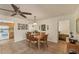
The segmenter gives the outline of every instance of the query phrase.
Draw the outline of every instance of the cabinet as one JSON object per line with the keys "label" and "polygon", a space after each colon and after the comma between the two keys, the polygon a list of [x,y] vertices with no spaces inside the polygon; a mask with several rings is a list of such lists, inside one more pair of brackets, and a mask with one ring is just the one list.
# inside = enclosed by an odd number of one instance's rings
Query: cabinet
{"label": "cabinet", "polygon": [[66,41],[66,37],[70,36],[66,34],[59,34],[59,40],[61,40]]}

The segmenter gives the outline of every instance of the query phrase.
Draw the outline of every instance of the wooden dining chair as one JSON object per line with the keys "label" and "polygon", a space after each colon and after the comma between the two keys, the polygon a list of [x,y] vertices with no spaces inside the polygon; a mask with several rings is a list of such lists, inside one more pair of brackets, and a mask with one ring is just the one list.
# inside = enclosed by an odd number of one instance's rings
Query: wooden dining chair
{"label": "wooden dining chair", "polygon": [[30,47],[38,43],[37,38],[35,38],[32,34],[29,38],[29,45]]}
{"label": "wooden dining chair", "polygon": [[30,39],[29,41],[31,34],[31,32],[27,32],[26,35],[26,45],[28,42],[28,46],[29,44]]}
{"label": "wooden dining chair", "polygon": [[42,36],[42,38],[40,39],[40,43],[42,43],[46,45],[48,48],[48,44],[47,41],[48,35],[46,35]]}

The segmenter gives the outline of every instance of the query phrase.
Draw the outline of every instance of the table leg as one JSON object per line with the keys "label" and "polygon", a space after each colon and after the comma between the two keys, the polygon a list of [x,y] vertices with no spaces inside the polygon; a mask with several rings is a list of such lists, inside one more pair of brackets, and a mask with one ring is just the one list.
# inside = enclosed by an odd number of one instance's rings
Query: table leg
{"label": "table leg", "polygon": [[38,49],[40,49],[40,39],[38,39]]}

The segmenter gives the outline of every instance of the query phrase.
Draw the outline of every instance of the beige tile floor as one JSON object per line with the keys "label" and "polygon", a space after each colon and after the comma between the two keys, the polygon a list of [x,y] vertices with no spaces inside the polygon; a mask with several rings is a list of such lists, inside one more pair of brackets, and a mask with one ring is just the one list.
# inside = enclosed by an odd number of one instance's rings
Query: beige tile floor
{"label": "beige tile floor", "polygon": [[36,47],[29,47],[26,41],[24,40],[16,43],[11,42],[7,42],[3,44],[0,45],[0,54],[62,54],[66,53],[66,43],[62,41],[60,41],[57,43],[48,42],[48,47],[43,46],[42,45],[40,50]]}

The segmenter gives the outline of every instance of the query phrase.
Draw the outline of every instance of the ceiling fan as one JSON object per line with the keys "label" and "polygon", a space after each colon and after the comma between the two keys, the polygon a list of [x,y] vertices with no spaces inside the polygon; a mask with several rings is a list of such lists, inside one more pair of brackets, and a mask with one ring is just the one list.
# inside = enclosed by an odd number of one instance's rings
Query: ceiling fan
{"label": "ceiling fan", "polygon": [[28,18],[24,15],[32,15],[32,13],[26,12],[22,12],[20,9],[20,8],[13,4],[11,4],[11,5],[14,10],[13,12],[13,10],[9,10],[1,8],[0,9],[0,10],[9,11],[7,12],[12,12],[13,14],[11,16],[19,15],[25,18]]}

